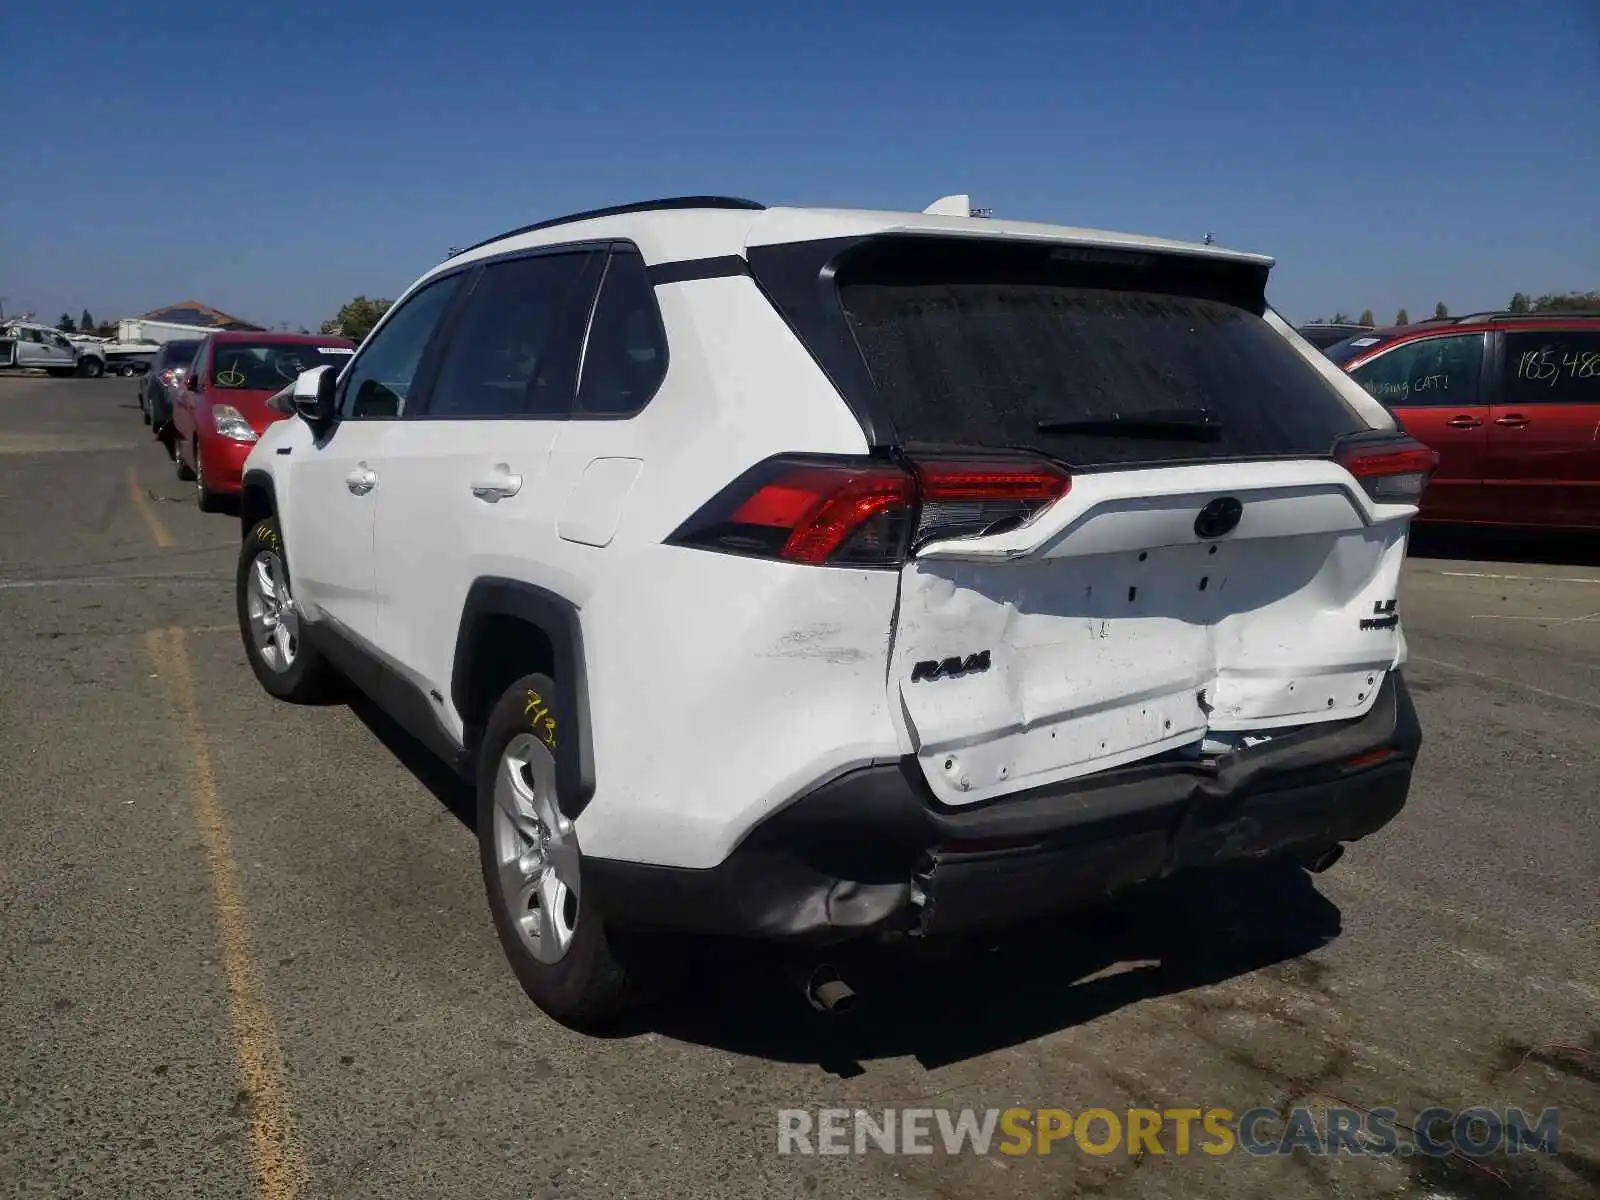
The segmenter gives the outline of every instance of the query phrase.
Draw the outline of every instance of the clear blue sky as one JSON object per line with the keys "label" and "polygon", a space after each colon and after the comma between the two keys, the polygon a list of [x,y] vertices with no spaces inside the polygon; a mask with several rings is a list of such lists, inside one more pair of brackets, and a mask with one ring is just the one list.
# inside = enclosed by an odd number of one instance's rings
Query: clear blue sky
{"label": "clear blue sky", "polygon": [[1511,293],[1600,289],[1600,0],[1459,0],[1454,5],[1180,0],[1009,3],[573,3],[363,0],[323,7],[283,0],[258,16],[233,3],[91,0],[9,20],[0,85],[6,151],[0,171],[0,291],[7,313],[129,315],[190,297],[258,322],[314,325],[355,293],[391,297],[454,246],[564,211],[671,194],[722,192],[767,202],[920,209],[942,194],[965,191],[1000,215],[1218,241],[1278,257],[1272,300],[1294,321],[1369,306],[1385,320],[1402,304],[1418,317],[1443,298],[1456,312],[1502,305]]}

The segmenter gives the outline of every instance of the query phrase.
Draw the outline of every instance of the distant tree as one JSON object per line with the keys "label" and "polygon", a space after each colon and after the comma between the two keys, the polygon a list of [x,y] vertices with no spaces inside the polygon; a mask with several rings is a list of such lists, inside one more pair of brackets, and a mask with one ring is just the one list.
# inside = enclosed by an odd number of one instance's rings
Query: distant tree
{"label": "distant tree", "polygon": [[1352,323],[1352,318],[1342,311],[1344,310],[1338,310],[1331,319],[1331,324],[1348,324]]}
{"label": "distant tree", "polygon": [[1434,319],[1445,319],[1449,317],[1449,311],[1444,301],[1436,302],[1434,313]]}
{"label": "distant tree", "polygon": [[1409,315],[1406,309],[1402,307],[1397,312],[1394,323],[1398,326],[1405,326],[1409,324],[1410,320]]}
{"label": "distant tree", "polygon": [[77,331],[77,327],[72,318],[69,314],[63,313],[58,322],[56,328],[63,333],[73,333]]}
{"label": "distant tree", "polygon": [[321,333],[336,334],[359,342],[364,340],[393,302],[385,299],[369,299],[364,296],[358,296],[340,308],[334,317],[321,325]]}
{"label": "distant tree", "polygon": [[82,312],[78,324],[79,331],[88,332],[95,329],[96,325],[89,311],[85,308]]}
{"label": "distant tree", "polygon": [[1364,309],[1358,319],[1358,323],[1367,326],[1372,326],[1376,323],[1372,310],[1368,309]]}
{"label": "distant tree", "polygon": [[108,338],[115,338],[118,331],[118,325],[109,322],[100,325],[95,328],[94,332],[96,336]]}
{"label": "distant tree", "polygon": [[1591,291],[1587,293],[1574,293],[1542,295],[1532,302],[1532,312],[1589,312],[1600,311],[1600,292]]}
{"label": "distant tree", "polygon": [[309,335],[310,331],[302,326],[297,329],[297,332],[301,335]]}
{"label": "distant tree", "polygon": [[1530,311],[1530,302],[1528,297],[1520,292],[1515,292],[1508,305],[1508,311],[1514,313],[1526,313]]}

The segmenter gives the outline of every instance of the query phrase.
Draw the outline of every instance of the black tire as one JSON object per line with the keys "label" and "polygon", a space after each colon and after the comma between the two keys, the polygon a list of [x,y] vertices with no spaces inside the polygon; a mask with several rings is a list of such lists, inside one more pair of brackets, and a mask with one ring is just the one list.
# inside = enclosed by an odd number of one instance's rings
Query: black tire
{"label": "black tire", "polygon": [[287,590],[289,583],[287,560],[275,519],[267,518],[257,523],[243,541],[236,575],[236,606],[241,636],[249,665],[264,690],[278,699],[299,704],[320,703],[338,696],[340,680],[336,670],[309,641],[298,635],[292,663],[286,669],[279,669],[265,659],[255,636],[255,626],[250,610],[249,581],[258,557],[265,553],[273,556],[281,569],[280,579]]}
{"label": "black tire", "polygon": [[104,372],[104,363],[100,359],[89,357],[80,361],[76,372],[84,378],[100,378]]}
{"label": "black tire", "polygon": [[143,423],[149,427],[152,423],[152,418],[150,410],[146,403],[145,391],[142,387],[138,390],[137,397]]}
{"label": "black tire", "polygon": [[634,956],[617,952],[630,944],[607,932],[588,890],[580,885],[571,942],[558,962],[542,962],[526,947],[515,925],[499,880],[495,828],[495,785],[505,752],[519,735],[533,734],[544,742],[565,730],[555,702],[555,683],[545,675],[531,674],[513,683],[490,712],[478,755],[477,820],[481,866],[492,917],[504,952],[523,989],[540,1009],[562,1024],[575,1029],[594,1029],[608,1024],[632,1006],[638,995],[630,965]]}
{"label": "black tire", "polygon": [[200,449],[195,441],[191,446],[195,464],[193,479],[197,506],[202,513],[215,513],[221,511],[224,506],[222,498],[215,492],[209,489],[206,484]]}

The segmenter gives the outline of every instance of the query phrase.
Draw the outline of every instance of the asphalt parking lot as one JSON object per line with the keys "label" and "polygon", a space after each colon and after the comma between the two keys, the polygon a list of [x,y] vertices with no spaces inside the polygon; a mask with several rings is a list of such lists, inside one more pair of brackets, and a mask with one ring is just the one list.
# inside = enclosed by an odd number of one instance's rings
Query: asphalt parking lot
{"label": "asphalt parking lot", "polygon": [[[345,707],[278,706],[257,688],[240,652],[232,607],[236,520],[202,514],[139,419],[132,381],[0,377],[0,769],[6,782],[0,856],[0,1194],[35,1196],[707,1197],[1288,1196],[1577,1197],[1600,1189],[1600,556],[1572,546],[1428,539],[1411,562],[1402,604],[1426,746],[1408,810],[1323,876],[1267,869],[1184,882],[939,962],[902,964],[843,1023],[822,1021],[769,965],[723,947],[705,948],[684,993],[611,1038],[583,1037],[550,1023],[523,996],[502,959],[487,915],[462,793],[377,714]],[[1229,1107],[1318,1105],[1560,1108],[1560,1153],[1497,1160],[1089,1155],[1064,1145],[1048,1156],[779,1156],[777,1110],[818,1106]]]}

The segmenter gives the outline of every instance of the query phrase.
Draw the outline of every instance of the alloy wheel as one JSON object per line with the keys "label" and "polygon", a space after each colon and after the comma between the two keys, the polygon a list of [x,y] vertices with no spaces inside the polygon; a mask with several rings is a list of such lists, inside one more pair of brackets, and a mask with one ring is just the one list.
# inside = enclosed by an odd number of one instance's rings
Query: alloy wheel
{"label": "alloy wheel", "polygon": [[578,919],[580,857],[573,825],[560,811],[556,801],[556,765],[548,748],[532,733],[522,733],[513,738],[504,751],[495,777],[493,838],[497,882],[504,906],[522,944],[539,963],[554,964],[564,957],[572,943]]}
{"label": "alloy wheel", "polygon": [[257,655],[273,672],[281,674],[293,666],[299,647],[299,623],[283,562],[276,552],[264,549],[257,553],[252,563],[246,586],[246,605],[253,642]]}

